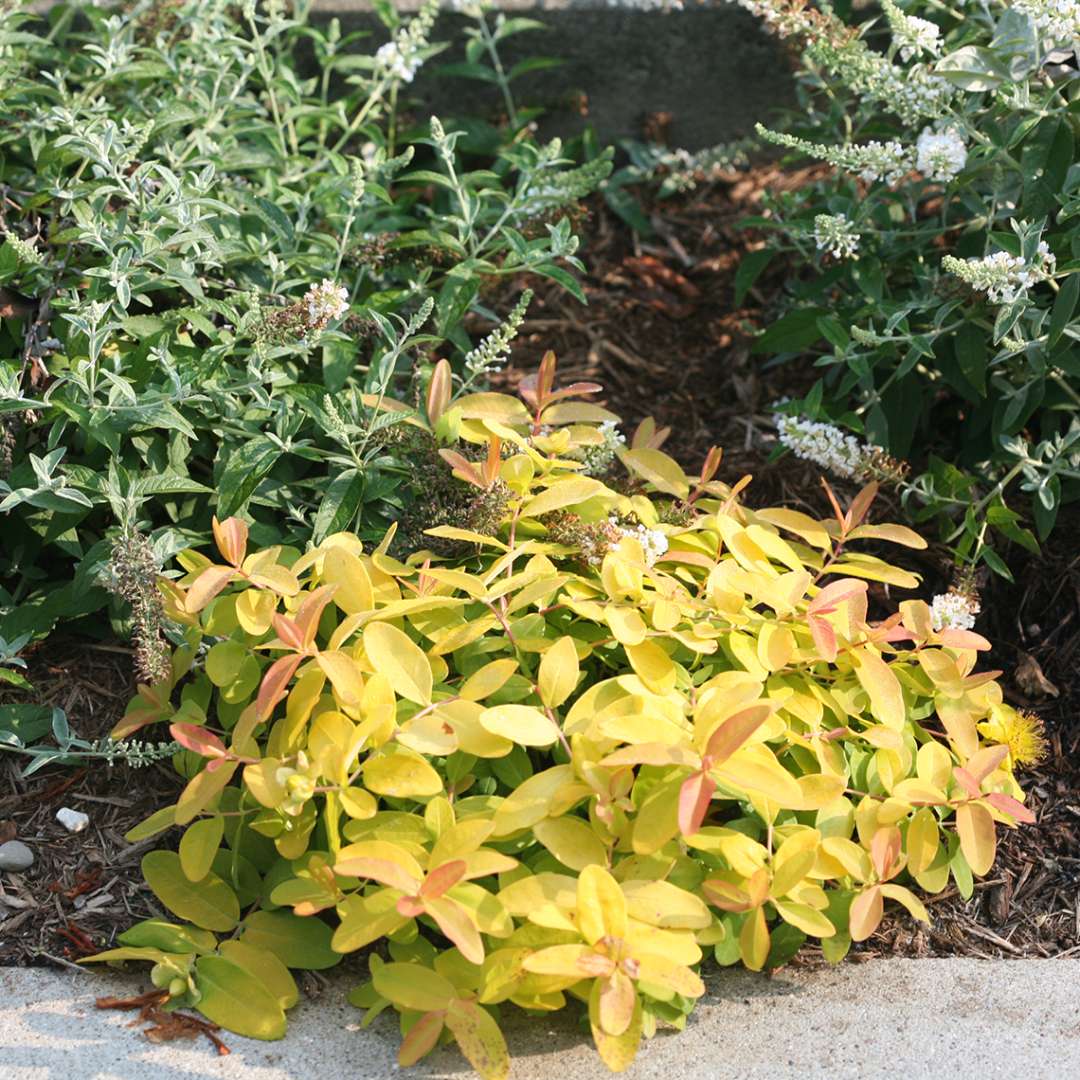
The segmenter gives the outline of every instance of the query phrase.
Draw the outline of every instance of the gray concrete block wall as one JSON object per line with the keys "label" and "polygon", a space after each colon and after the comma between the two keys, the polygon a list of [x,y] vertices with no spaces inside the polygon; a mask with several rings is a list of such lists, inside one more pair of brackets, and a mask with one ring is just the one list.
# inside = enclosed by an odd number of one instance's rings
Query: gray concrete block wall
{"label": "gray concrete block wall", "polygon": [[[690,7],[681,12],[643,11],[624,1],[617,6],[598,0],[498,0],[497,9],[534,16],[545,24],[545,31],[518,35],[502,45],[509,64],[533,55],[555,56],[565,61],[562,67],[527,75],[514,85],[520,102],[541,104],[553,110],[544,124],[547,131],[566,136],[576,134],[591,122],[602,141],[641,136],[644,117],[657,111],[671,113],[670,143],[695,150],[750,134],[757,121],[767,122],[775,109],[793,103],[791,68],[778,41],[763,31],[758,20],[732,3]],[[495,87],[437,76],[438,63],[460,60],[463,17],[445,11],[436,29],[435,39],[458,41],[421,72],[407,90],[423,110],[464,113],[498,99]],[[366,0],[316,0],[313,11],[317,19],[340,18],[344,29],[370,28],[376,45],[387,37]],[[416,5],[417,0],[399,0],[399,11]],[[586,114],[575,113],[578,103],[584,103]]]}

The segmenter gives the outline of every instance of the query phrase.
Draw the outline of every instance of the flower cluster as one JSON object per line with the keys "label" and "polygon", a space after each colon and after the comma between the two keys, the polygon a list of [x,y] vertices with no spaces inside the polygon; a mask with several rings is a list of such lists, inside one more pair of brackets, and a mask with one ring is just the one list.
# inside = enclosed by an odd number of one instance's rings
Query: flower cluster
{"label": "flower cluster", "polygon": [[948,182],[963,170],[967,159],[967,147],[960,133],[951,127],[936,132],[933,128],[927,127],[921,132],[916,145],[916,168],[928,179],[940,182]]}
{"label": "flower cluster", "polygon": [[616,458],[617,450],[626,444],[626,438],[619,432],[617,420],[602,421],[598,429],[603,441],[598,444],[581,447],[573,453],[574,458],[584,463],[584,472],[589,475],[598,477],[608,473]]}
{"label": "flower cluster", "polygon": [[951,588],[948,592],[934,596],[931,605],[931,622],[935,631],[950,629],[969,630],[973,628],[981,608],[978,598],[973,593]]}
{"label": "flower cluster", "polygon": [[430,33],[439,9],[439,0],[429,0],[405,27],[397,31],[392,40],[382,45],[376,52],[374,57],[377,73],[404,82],[411,82],[424,61],[423,50],[428,46]]}
{"label": "flower cluster", "polygon": [[906,14],[891,0],[882,0],[882,7],[890,26],[894,40],[899,47],[902,59],[906,61],[925,52],[935,56],[940,50],[940,28],[928,20]]}
{"label": "flower cluster", "polygon": [[925,65],[913,65],[905,69],[869,48],[863,40],[849,36],[838,38],[830,35],[809,39],[804,53],[867,103],[876,104],[898,116],[904,124],[938,119],[946,113],[955,90],[950,83]]}
{"label": "flower cluster", "polygon": [[989,301],[995,304],[1009,304],[1024,296],[1030,287],[1051,277],[1056,269],[1056,260],[1044,240],[1038,246],[1034,262],[1029,263],[1021,256],[999,251],[980,258],[959,259],[948,255],[941,260],[943,269],[955,275],[976,290],[985,292]]}
{"label": "flower cluster", "polygon": [[814,142],[782,132],[775,132],[758,123],[756,130],[759,136],[769,142],[792,149],[824,161],[836,167],[856,175],[868,182],[881,180],[890,185],[897,183],[914,167],[914,157],[910,150],[897,141],[891,140],[884,143],[874,139],[863,145],[833,146]]}
{"label": "flower cluster", "polygon": [[170,675],[170,648],[165,636],[167,620],[162,596],[156,584],[161,567],[150,541],[136,528],[122,530],[113,543],[110,559],[105,570],[104,581],[110,592],[127,602],[131,611],[135,671],[140,679],[151,684],[162,681]]}
{"label": "flower cluster", "polygon": [[1071,46],[1080,40],[1080,0],[1013,0],[1012,9],[1021,14],[1028,16],[1036,27],[1044,31],[1053,42]]}
{"label": "flower cluster", "polygon": [[898,482],[905,476],[907,465],[896,460],[879,447],[861,443],[857,438],[833,425],[777,412],[773,419],[780,443],[799,458],[813,463],[842,478],[863,481],[874,479]]}
{"label": "flower cluster", "polygon": [[3,238],[14,252],[19,261],[25,265],[41,265],[44,261],[42,256],[32,241],[26,241],[12,232],[8,232]]}
{"label": "flower cluster", "polygon": [[347,309],[349,296],[347,288],[338,286],[330,279],[325,279],[318,285],[312,285],[304,297],[307,315],[308,328],[313,331],[321,331],[334,319],[341,317]]}
{"label": "flower cluster", "polygon": [[766,30],[782,38],[799,35],[807,36],[819,30],[822,22],[822,17],[815,9],[804,4],[784,2],[786,0],[736,0],[739,6],[756,16],[761,20]]}
{"label": "flower cluster", "polygon": [[533,295],[531,290],[525,290],[502,324],[499,326],[478,345],[467,353],[464,359],[464,367],[470,383],[486,373],[499,370],[509,356],[511,344],[524,318]]}
{"label": "flower cluster", "polygon": [[638,541],[643,551],[647,565],[651,566],[668,551],[669,543],[666,535],[658,529],[647,528],[644,524],[628,525],[622,524],[616,516],[608,519],[622,537],[628,537]]}
{"label": "flower cluster", "polygon": [[826,252],[835,258],[842,259],[856,257],[860,239],[860,234],[851,221],[843,214],[818,214],[814,220],[814,237],[817,248]]}
{"label": "flower cluster", "polygon": [[423,62],[414,50],[410,50],[404,47],[396,41],[391,41],[384,44],[376,51],[375,60],[391,77],[404,82],[411,82]]}

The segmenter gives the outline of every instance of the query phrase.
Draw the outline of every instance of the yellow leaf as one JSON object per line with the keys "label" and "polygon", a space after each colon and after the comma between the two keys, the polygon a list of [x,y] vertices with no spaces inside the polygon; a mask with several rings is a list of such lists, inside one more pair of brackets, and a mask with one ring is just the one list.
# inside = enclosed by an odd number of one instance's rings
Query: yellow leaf
{"label": "yellow leaf", "polygon": [[616,1073],[625,1071],[634,1061],[641,1041],[644,1023],[644,1014],[640,999],[635,998],[634,1010],[628,1026],[620,1035],[613,1036],[606,1033],[600,1023],[599,1010],[599,1001],[601,990],[601,980],[594,980],[589,1000],[589,1018],[595,1046],[600,1057],[609,1070]]}
{"label": "yellow leaf", "polygon": [[395,692],[400,696],[420,705],[430,704],[433,678],[431,665],[426,655],[404,632],[385,622],[375,622],[368,625],[363,632],[364,651],[376,671],[386,676]]}
{"label": "yellow leaf", "polygon": [[912,530],[903,526],[894,524],[882,524],[878,525],[869,524],[859,526],[848,534],[848,540],[867,539],[879,539],[920,550],[927,548],[927,543],[924,538]]}
{"label": "yellow leaf", "polygon": [[548,815],[551,804],[560,790],[574,781],[574,768],[569,765],[558,765],[533,775],[522,783],[498,806],[493,817],[494,830],[493,835],[497,837],[505,837],[526,828],[530,828]]}
{"label": "yellow leaf", "polygon": [[398,798],[421,798],[442,793],[443,785],[439,773],[420,755],[404,748],[386,749],[378,755],[367,758],[362,768],[364,786],[376,794]]}
{"label": "yellow leaf", "polygon": [[558,479],[545,490],[527,503],[521,510],[521,518],[537,518],[557,510],[584,502],[597,495],[607,493],[608,489],[598,480],[582,476],[573,476],[563,479]]}
{"label": "yellow leaf", "polygon": [[463,1054],[482,1080],[505,1080],[509,1075],[510,1063],[509,1054],[499,1026],[489,1013],[473,1001],[455,1000],[445,1014],[445,1023],[453,1034]]}
{"label": "yellow leaf", "polygon": [[604,866],[608,863],[608,849],[589,825],[579,818],[565,816],[557,818],[548,818],[536,824],[533,830],[537,840],[560,862],[571,869],[579,871],[592,864]]}
{"label": "yellow leaf", "polygon": [[617,641],[626,646],[639,645],[646,640],[647,630],[645,622],[636,608],[620,606],[609,604],[604,608],[604,617]]}
{"label": "yellow leaf", "polygon": [[887,663],[868,646],[850,651],[850,655],[854,664],[857,679],[870,698],[872,715],[888,727],[902,731],[905,721],[905,709],[902,689],[896,676]]}
{"label": "yellow leaf", "polygon": [[484,708],[474,701],[447,701],[437,706],[434,716],[451,727],[457,740],[459,751],[484,758],[496,758],[503,757],[512,752],[514,745],[512,741],[489,731],[479,722]]}
{"label": "yellow leaf", "polygon": [[351,709],[359,709],[363,697],[364,681],[359,665],[348,653],[338,650],[317,653],[316,660],[318,666],[331,682],[336,697],[341,706]]}
{"label": "yellow leaf", "polygon": [[770,509],[754,511],[753,517],[762,519],[797,536],[812,546],[824,550],[830,549],[833,541],[828,531],[822,523],[800,512],[787,509]]}
{"label": "yellow leaf", "polygon": [[539,696],[546,706],[553,709],[561,706],[577,686],[580,670],[573,637],[564,636],[544,652],[539,668],[538,681]]}
{"label": "yellow leaf", "polygon": [[658,450],[650,448],[622,450],[618,456],[627,468],[650,483],[658,490],[679,499],[684,499],[689,495],[690,485],[682,469],[672,458]]}
{"label": "yellow leaf", "polygon": [[785,922],[789,923],[805,933],[820,938],[827,938],[835,935],[836,931],[834,926],[826,916],[808,905],[781,900],[773,900],[772,903]]}
{"label": "yellow leaf", "polygon": [[677,676],[676,666],[666,651],[653,641],[645,640],[637,644],[631,644],[623,646],[632,668],[649,690],[660,695],[665,695],[674,689]]}
{"label": "yellow leaf", "polygon": [[460,414],[463,419],[493,420],[499,423],[510,425],[528,423],[530,416],[522,401],[508,395],[490,392],[465,395],[454,402],[454,407],[460,410]]}
{"label": "yellow leaf", "polygon": [[450,981],[428,968],[418,964],[396,963],[385,963],[372,970],[374,987],[379,994],[400,1008],[425,1012],[444,1009],[458,996],[458,991]]}
{"label": "yellow leaf", "polygon": [[758,636],[757,649],[757,656],[762,666],[771,672],[779,671],[789,663],[795,651],[795,639],[790,629],[777,623],[765,623]]}
{"label": "yellow leaf", "polygon": [[916,575],[896,567],[891,566],[883,561],[872,556],[850,552],[833,564],[832,571],[838,573],[842,572],[846,575],[893,585],[902,588],[917,588],[921,579]]}
{"label": "yellow leaf", "polygon": [[881,885],[881,891],[884,895],[901,903],[914,918],[925,923],[929,924],[930,920],[927,910],[923,904],[910,890],[902,886],[889,883]]}
{"label": "yellow leaf", "polygon": [[908,858],[908,871],[914,875],[922,873],[930,867],[936,857],[939,847],[939,827],[934,813],[928,808],[921,808],[912,818],[908,825],[906,847]]}
{"label": "yellow leaf", "polygon": [[617,882],[605,868],[599,865],[588,865],[581,870],[577,888],[577,920],[581,934],[590,945],[594,945],[603,938],[624,939],[627,931],[627,906],[625,898]]}
{"label": "yellow leaf", "polygon": [[490,662],[476,671],[465,681],[457,692],[459,697],[471,702],[480,701],[499,690],[519,666],[516,660],[505,658]]}
{"label": "yellow leaf", "polygon": [[321,578],[324,583],[337,586],[333,599],[334,603],[348,614],[355,614],[371,610],[375,605],[372,583],[363,563],[357,556],[341,547],[333,546],[324,555]]}
{"label": "yellow leaf", "polygon": [[763,910],[759,907],[748,913],[740,933],[739,943],[741,956],[746,967],[754,971],[760,971],[767,960],[771,942],[768,928]]}
{"label": "yellow leaf", "polygon": [[259,638],[268,631],[272,622],[272,618],[277,606],[277,598],[272,592],[254,589],[248,589],[236,596],[235,609],[238,623],[245,632]]}
{"label": "yellow leaf", "polygon": [[545,714],[535,707],[515,704],[508,704],[485,709],[479,717],[480,724],[491,733],[501,736],[523,746],[531,746],[542,747],[551,745],[558,737],[558,728]]}

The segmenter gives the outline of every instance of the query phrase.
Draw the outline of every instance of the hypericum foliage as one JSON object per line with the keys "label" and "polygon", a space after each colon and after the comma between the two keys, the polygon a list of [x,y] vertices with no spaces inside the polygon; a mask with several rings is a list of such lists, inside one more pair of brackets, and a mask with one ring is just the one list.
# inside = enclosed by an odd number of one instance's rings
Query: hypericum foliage
{"label": "hypericum foliage", "polygon": [[1066,47],[1075,44],[1075,6],[1033,2],[951,7],[922,0],[886,1],[871,20],[852,8],[790,0],[739,0],[789,42],[796,56],[801,107],[776,131],[758,126],[762,139],[829,163],[837,170],[791,191],[768,197],[754,226],[770,231],[769,249],[747,255],[738,275],[742,292],[776,255],[795,267],[779,316],[756,343],[757,351],[787,358],[814,356],[823,377],[790,413],[839,424],[914,467],[900,489],[915,520],[936,519],[959,564],[1009,573],[1000,551],[1007,540],[1038,550],[1035,536],[1048,537],[1061,505],[1080,496],[1079,266],[1075,258],[1080,230],[1080,172],[1076,167],[1076,111],[1080,85]]}
{"label": "hypericum foliage", "polygon": [[[476,346],[462,326],[493,281],[525,272],[551,276],[579,295],[571,205],[610,171],[610,154],[573,169],[556,141],[537,146],[523,115],[498,126],[480,119],[406,120],[410,77],[439,53],[435,1],[402,21],[389,4],[376,5],[392,40],[381,45],[361,34],[342,37],[338,20],[308,25],[310,3],[139,0],[113,6],[93,4],[0,4],[0,493],[0,627],[7,638],[47,632],[56,621],[90,613],[109,602],[100,575],[117,534],[138,521],[159,558],[169,559],[204,530],[210,515],[248,514],[260,543],[301,542],[346,528],[379,537],[408,501],[409,463],[394,453],[388,421],[369,404],[435,352],[460,365]],[[508,95],[518,69],[502,72],[497,45],[533,22],[489,18],[477,4],[469,38],[484,48],[455,74],[485,75]],[[110,512],[121,502],[135,515],[126,523]]]}
{"label": "hypericum foliage", "polygon": [[329,967],[342,955],[378,943],[356,1005],[401,1012],[404,1065],[452,1037],[483,1077],[505,1078],[509,1063],[493,1006],[556,1010],[573,998],[585,1003],[598,1052],[613,1070],[623,1069],[660,1022],[680,1027],[704,988],[697,970],[705,956],[758,969],[782,965],[809,936],[835,961],[876,929],[889,899],[928,919],[911,886],[937,893],[952,880],[965,896],[994,863],[996,827],[1032,820],[1012,771],[1022,739],[993,673],[975,670],[986,641],[970,630],[935,629],[927,602],[909,598],[894,611],[871,582],[912,589],[917,578],[857,548],[866,541],[924,547],[911,529],[869,522],[873,485],[827,522],[787,509],[749,509],[718,476],[718,450],[694,478],[660,450],[651,424],[614,450],[627,475],[608,484],[583,472],[582,450],[604,444],[608,412],[582,401],[596,386],[555,387],[552,356],[521,394],[475,393],[449,405],[446,372],[437,372],[426,399],[437,428],[457,436],[441,455],[462,486],[503,495],[501,519],[486,533],[443,523],[429,533],[464,545],[453,561],[420,550],[401,560],[344,532],[308,549],[250,549],[248,525],[236,518],[214,523],[218,558],[185,551],[182,578],[162,582],[168,613],[185,631],[169,680],[141,688],[114,736],[168,722],[188,783],[176,804],[156,812],[131,839],[181,827],[179,850],[148,854],[143,873],[160,902],[187,925],[140,923],[97,960],[147,959],[172,1005],[195,1006],[226,1027],[269,1039],[281,1036],[295,991],[286,967]]}

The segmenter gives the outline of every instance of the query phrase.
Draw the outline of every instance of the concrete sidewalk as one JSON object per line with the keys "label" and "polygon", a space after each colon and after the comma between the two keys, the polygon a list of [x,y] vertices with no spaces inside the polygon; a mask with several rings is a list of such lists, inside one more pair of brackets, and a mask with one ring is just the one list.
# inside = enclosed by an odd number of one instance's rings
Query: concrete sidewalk
{"label": "concrete sidewalk", "polygon": [[[896,960],[844,965],[836,969],[783,971],[772,979],[739,971],[714,973],[709,991],[684,1033],[663,1034],[646,1044],[627,1076],[635,1080],[739,1080],[743,1078],[857,1080],[985,1080],[998,1077],[1037,1080],[1080,1076],[1080,959],[1057,961]],[[134,975],[80,975],[39,970],[0,969],[0,1076],[5,1080],[318,1080],[325,1078],[467,1077],[473,1074],[454,1048],[438,1050],[416,1069],[398,1072],[395,1059],[398,1037],[395,1023],[385,1016],[368,1031],[359,1030],[360,1013],[344,1000],[350,984],[339,979],[317,1002],[304,1002],[290,1012],[290,1030],[284,1041],[266,1044],[228,1035],[231,1055],[219,1058],[207,1041],[153,1045],[128,1025],[131,1015],[95,1010],[95,995],[142,993],[149,981]],[[572,1016],[533,1018],[512,1014],[507,1024],[514,1080],[597,1080],[608,1075]]]}

